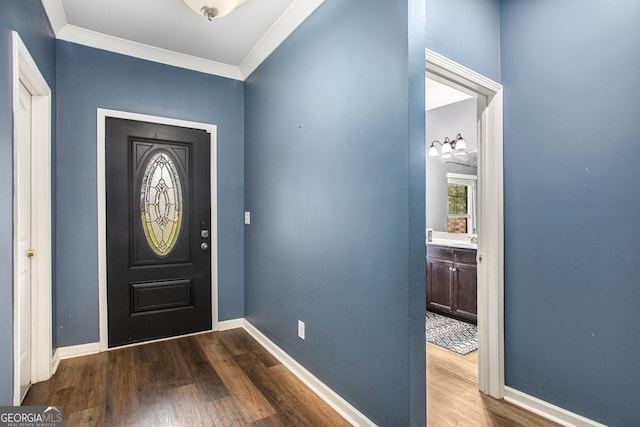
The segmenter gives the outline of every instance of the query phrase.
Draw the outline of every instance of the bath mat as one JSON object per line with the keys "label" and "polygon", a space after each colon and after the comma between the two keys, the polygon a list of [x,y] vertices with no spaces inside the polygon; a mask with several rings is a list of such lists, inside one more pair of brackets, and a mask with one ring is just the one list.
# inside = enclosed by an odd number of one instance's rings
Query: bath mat
{"label": "bath mat", "polygon": [[451,318],[433,313],[427,311],[426,316],[426,341],[430,342],[444,348],[462,355],[465,355],[473,351],[477,350],[477,326]]}

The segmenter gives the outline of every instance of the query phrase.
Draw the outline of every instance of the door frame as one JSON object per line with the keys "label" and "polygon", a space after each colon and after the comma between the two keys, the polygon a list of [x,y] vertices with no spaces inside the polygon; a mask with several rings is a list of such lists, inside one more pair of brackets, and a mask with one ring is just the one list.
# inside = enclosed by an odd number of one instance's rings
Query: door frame
{"label": "door frame", "polygon": [[478,100],[478,156],[479,164],[478,195],[478,297],[478,387],[481,392],[498,399],[504,398],[504,220],[503,197],[503,89],[502,85],[475,72],[433,51],[425,49],[425,65],[428,76],[471,95]]}
{"label": "door frame", "polygon": [[211,295],[212,331],[218,330],[218,233],[217,210],[217,125],[202,123],[122,111],[98,108],[97,113],[97,173],[98,239],[98,265],[100,345],[100,351],[109,351],[108,342],[107,278],[106,222],[106,140],[106,117],[127,119],[144,122],[204,130],[210,134],[210,145],[211,223]]}
{"label": "door frame", "polygon": [[20,405],[20,368],[18,327],[20,315],[18,284],[17,237],[17,194],[15,190],[17,169],[17,157],[19,148],[17,119],[19,108],[19,93],[20,81],[24,84],[32,96],[31,145],[32,152],[31,171],[32,183],[38,183],[37,187],[32,184],[32,206],[31,210],[32,244],[35,254],[31,262],[32,275],[31,282],[31,383],[48,380],[51,376],[52,346],[52,249],[51,242],[52,224],[51,207],[52,203],[51,180],[51,90],[24,43],[17,32],[12,31],[13,89],[13,162],[14,166],[13,225],[13,276],[14,288],[13,311],[14,325],[13,329],[14,363],[14,405]]}

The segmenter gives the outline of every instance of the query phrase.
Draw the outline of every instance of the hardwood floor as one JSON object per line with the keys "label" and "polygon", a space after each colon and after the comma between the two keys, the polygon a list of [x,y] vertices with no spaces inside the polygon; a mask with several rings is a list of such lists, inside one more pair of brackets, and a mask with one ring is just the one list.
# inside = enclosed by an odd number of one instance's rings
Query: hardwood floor
{"label": "hardwood floor", "polygon": [[440,427],[457,426],[502,426],[506,427],[523,426],[529,427],[536,426],[554,426],[558,425],[507,402],[496,400],[479,392],[477,388],[477,351],[464,356],[452,352],[427,342],[427,414],[428,426]]}
{"label": "hardwood floor", "polygon": [[120,349],[62,361],[55,376],[48,381],[33,385],[25,399],[23,405],[64,405],[64,421],[67,426],[102,425],[187,426],[243,426],[266,427],[291,426],[348,426],[349,424],[301,382],[241,328]]}
{"label": "hardwood floor", "polygon": [[[33,385],[24,401],[24,405],[63,406],[65,426],[103,425],[188,426],[241,426],[264,427],[293,426],[349,426],[344,420],[241,328],[120,349],[62,361],[55,376],[48,381]],[[477,352],[461,356],[427,342],[428,425],[437,427],[460,426],[553,426],[557,425],[511,404],[482,395],[477,389]]]}

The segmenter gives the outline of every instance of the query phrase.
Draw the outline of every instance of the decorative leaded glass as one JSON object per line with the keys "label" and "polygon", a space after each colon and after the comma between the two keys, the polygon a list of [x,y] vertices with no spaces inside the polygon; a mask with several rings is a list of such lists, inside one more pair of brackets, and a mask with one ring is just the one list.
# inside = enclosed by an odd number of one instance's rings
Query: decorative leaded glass
{"label": "decorative leaded glass", "polygon": [[142,226],[149,246],[158,256],[166,256],[172,251],[178,239],[180,233],[183,213],[182,186],[177,170],[173,162],[166,152],[159,152],[151,157],[144,172],[140,194],[140,202]]}

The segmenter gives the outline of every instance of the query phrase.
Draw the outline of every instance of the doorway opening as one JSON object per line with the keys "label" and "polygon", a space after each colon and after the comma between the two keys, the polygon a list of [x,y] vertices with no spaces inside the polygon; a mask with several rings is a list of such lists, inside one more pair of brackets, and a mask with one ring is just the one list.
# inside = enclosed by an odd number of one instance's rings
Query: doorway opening
{"label": "doorway opening", "polygon": [[51,91],[18,33],[12,32],[13,73],[14,159],[13,241],[14,313],[14,391],[13,404],[19,406],[31,384],[49,379],[51,375],[52,341],[51,315],[52,311],[51,288],[52,283],[51,216]]}
{"label": "doorway opening", "polygon": [[[468,103],[475,104],[475,139],[477,143],[475,158],[472,153],[465,153],[477,167],[476,178],[477,186],[466,185],[474,180],[463,181],[474,173],[453,174],[452,185],[465,188],[455,188],[451,197],[465,201],[450,211],[447,206],[446,231],[447,235],[438,237],[450,237],[450,227],[464,232],[460,243],[464,249],[460,259],[451,259],[444,274],[458,281],[455,285],[468,286],[468,280],[460,279],[465,266],[473,263],[466,251],[475,249],[464,245],[477,245],[475,259],[477,267],[476,312],[478,339],[477,364],[477,388],[483,393],[498,399],[504,397],[504,319],[503,297],[504,291],[503,180],[502,131],[503,127],[502,86],[487,78],[430,50],[426,50],[426,73],[429,80],[465,95]],[[469,301],[457,299],[459,295],[450,295],[452,301],[448,308],[453,316],[472,318],[474,314],[468,313]],[[450,134],[434,136],[434,138],[449,138],[451,143],[463,131],[452,129]],[[443,186],[447,185],[443,203],[447,205],[449,198],[447,175],[442,178]],[[457,256],[454,250],[443,255]],[[477,198],[475,213],[471,204]],[[472,137],[473,130],[469,130],[469,137],[463,134],[464,138]],[[438,155],[442,156],[443,140]],[[432,141],[428,140],[426,145],[429,149]],[[430,285],[427,277],[427,294]],[[427,176],[429,176],[429,164],[427,164]],[[433,238],[433,232],[426,231]]]}

